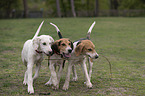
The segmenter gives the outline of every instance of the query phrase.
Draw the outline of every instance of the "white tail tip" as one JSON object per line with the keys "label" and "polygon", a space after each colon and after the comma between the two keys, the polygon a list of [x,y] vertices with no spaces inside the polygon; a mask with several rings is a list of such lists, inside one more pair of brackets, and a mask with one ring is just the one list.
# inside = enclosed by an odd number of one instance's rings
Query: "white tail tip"
{"label": "white tail tip", "polygon": [[88,33],[92,33],[91,32],[96,22],[94,21],[90,28],[89,27]]}
{"label": "white tail tip", "polygon": [[37,37],[43,24],[44,23],[44,19],[39,26],[33,38],[33,39]]}
{"label": "white tail tip", "polygon": [[50,22],[50,24],[54,26],[56,28],[57,32],[60,32],[59,28],[54,24]]}

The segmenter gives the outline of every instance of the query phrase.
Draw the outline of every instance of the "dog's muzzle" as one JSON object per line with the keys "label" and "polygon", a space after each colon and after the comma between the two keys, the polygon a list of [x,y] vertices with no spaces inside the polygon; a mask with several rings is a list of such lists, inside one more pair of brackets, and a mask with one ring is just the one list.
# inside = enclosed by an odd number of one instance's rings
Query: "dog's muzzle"
{"label": "dog's muzzle", "polygon": [[54,53],[51,51],[47,52],[49,53],[44,53],[48,56],[50,56]]}
{"label": "dog's muzzle", "polygon": [[68,49],[68,52],[71,53],[72,51],[72,49]]}
{"label": "dog's muzzle", "polygon": [[99,58],[98,54],[97,56],[96,54],[95,59]]}

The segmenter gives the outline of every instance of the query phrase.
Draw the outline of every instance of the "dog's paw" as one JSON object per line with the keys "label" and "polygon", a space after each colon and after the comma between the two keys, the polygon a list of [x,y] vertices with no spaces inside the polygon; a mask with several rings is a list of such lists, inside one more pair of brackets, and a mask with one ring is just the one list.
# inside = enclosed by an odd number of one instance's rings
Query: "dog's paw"
{"label": "dog's paw", "polygon": [[91,89],[93,86],[91,82],[85,82],[87,87]]}
{"label": "dog's paw", "polygon": [[69,90],[68,89],[68,86],[64,85],[62,89],[65,91]]}
{"label": "dog's paw", "polygon": [[45,83],[46,87],[48,85],[50,85],[51,87],[52,83],[51,81],[47,81],[49,82]]}
{"label": "dog's paw", "polygon": [[59,89],[59,85],[55,85],[57,86],[52,86],[52,89],[56,90]]}
{"label": "dog's paw", "polygon": [[27,85],[27,82],[25,81],[22,82],[24,83],[22,84]]}
{"label": "dog's paw", "polygon": [[28,92],[29,94],[33,94],[34,92],[34,91],[33,87],[29,87],[28,85]]}

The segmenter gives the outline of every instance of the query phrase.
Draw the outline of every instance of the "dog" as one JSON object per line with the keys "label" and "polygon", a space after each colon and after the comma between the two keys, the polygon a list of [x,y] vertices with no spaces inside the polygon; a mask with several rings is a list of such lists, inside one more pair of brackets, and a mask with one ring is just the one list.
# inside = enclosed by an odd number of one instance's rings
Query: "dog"
{"label": "dog", "polygon": [[[41,63],[43,59],[45,53],[48,57],[52,52],[51,45],[54,41],[54,40],[51,36],[47,35],[44,35],[38,36],[40,30],[44,22],[43,20],[39,27],[37,31],[32,39],[26,41],[24,44],[21,55],[22,59],[22,61],[25,65],[27,68],[26,72],[25,72],[23,84],[26,85],[27,83],[28,87],[28,93],[32,94],[33,92],[34,94],[33,81],[38,77],[40,68],[41,67]],[[34,77],[32,79],[32,73],[33,65],[36,64],[36,68]]]}
{"label": "dog", "polygon": [[[73,49],[73,43],[71,42],[72,41],[66,38],[63,38],[60,32],[60,31],[56,25],[52,23],[49,24],[53,25],[56,29],[60,39],[55,41],[52,45],[52,47],[51,47],[53,51],[53,55],[51,56],[50,57],[49,63],[49,67],[51,74],[51,76],[48,82],[46,83],[45,84],[45,85],[49,85],[53,84],[53,89],[55,89],[55,90],[59,88],[59,84],[62,72],[63,66],[64,62],[65,64],[64,58],[68,58],[71,57],[71,53]],[[56,66],[59,66],[59,69],[57,73],[56,72]]]}
{"label": "dog", "polygon": [[86,60],[88,55],[90,57],[88,58],[97,59],[99,56],[95,50],[95,45],[91,42],[90,37],[91,32],[95,24],[95,21],[91,26],[88,32],[87,37],[88,38],[85,38],[78,40],[73,43],[74,49],[71,54],[71,56],[68,60],[68,64],[67,73],[64,85],[63,86],[63,90],[68,90],[69,86],[70,76],[70,74],[73,66],[74,79],[77,79],[77,77],[75,69],[75,64],[81,64],[83,70],[84,76],[85,74],[86,85],[88,88],[92,88],[92,84],[90,80],[90,77],[89,77],[86,65]]}

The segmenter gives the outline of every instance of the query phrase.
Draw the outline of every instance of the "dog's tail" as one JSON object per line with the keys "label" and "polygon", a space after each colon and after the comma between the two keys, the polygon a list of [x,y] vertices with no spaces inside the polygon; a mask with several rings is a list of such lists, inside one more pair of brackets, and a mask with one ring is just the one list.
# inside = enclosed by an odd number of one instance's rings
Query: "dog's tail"
{"label": "dog's tail", "polygon": [[92,25],[90,27],[87,34],[87,39],[90,39],[90,35],[93,28],[96,22],[94,21]]}
{"label": "dog's tail", "polygon": [[58,27],[54,24],[50,22],[50,24],[54,26],[56,29],[58,35],[60,39],[63,38]]}
{"label": "dog's tail", "polygon": [[37,30],[37,31],[34,36],[33,39],[37,37],[43,24],[45,22],[43,21],[42,20],[41,24],[40,24],[38,29]]}

